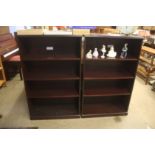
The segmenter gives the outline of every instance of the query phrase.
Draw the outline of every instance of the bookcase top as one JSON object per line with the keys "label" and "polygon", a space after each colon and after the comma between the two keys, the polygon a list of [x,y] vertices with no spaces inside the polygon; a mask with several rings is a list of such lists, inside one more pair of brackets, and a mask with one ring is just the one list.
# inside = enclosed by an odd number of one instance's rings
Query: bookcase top
{"label": "bookcase top", "polygon": [[57,31],[57,32],[48,31],[48,32],[41,29],[29,29],[27,30],[19,30],[15,33],[19,36],[25,37],[28,36],[32,36],[30,37],[37,36],[44,36],[42,37],[47,36],[62,37],[80,37],[85,36],[87,38],[93,37],[96,38],[94,37],[112,38],[116,38],[131,39],[139,39],[143,40],[143,38],[139,36],[133,35],[127,35],[129,36],[122,34],[98,34],[94,33],[89,35],[73,35],[72,32],[69,32],[65,31],[61,32]]}

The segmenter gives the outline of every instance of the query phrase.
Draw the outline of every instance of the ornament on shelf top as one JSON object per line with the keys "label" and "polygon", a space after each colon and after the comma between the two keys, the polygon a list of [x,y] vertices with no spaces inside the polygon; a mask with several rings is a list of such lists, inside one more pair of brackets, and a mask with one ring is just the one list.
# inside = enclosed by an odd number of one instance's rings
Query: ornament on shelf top
{"label": "ornament on shelf top", "polygon": [[106,48],[106,47],[103,43],[101,51],[102,53],[101,57],[102,59],[105,58]]}
{"label": "ornament on shelf top", "polygon": [[114,50],[114,46],[113,45],[109,45],[110,49],[107,55],[109,58],[115,58],[117,54],[116,50],[115,52]]}
{"label": "ornament on shelf top", "polygon": [[90,51],[86,54],[86,58],[91,59],[92,59],[92,50],[88,50]]}
{"label": "ornament on shelf top", "polygon": [[122,51],[120,57],[121,58],[126,58],[127,56],[128,46],[127,48],[128,44],[129,43],[125,43],[122,49]]}
{"label": "ornament on shelf top", "polygon": [[97,50],[97,48],[95,48],[93,53],[93,57],[96,58],[98,58],[99,54]]}

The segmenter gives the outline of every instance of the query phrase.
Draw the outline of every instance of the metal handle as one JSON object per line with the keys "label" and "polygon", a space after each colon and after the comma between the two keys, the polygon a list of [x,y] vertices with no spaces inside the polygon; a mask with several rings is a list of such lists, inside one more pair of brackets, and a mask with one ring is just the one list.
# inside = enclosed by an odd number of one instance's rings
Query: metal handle
{"label": "metal handle", "polygon": [[53,51],[54,49],[54,47],[52,46],[46,46],[46,50],[49,51]]}

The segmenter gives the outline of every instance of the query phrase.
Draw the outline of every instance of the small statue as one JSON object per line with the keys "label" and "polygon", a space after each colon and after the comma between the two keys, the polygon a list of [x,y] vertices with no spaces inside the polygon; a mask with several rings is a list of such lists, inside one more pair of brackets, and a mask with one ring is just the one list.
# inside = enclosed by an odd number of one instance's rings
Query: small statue
{"label": "small statue", "polygon": [[101,50],[102,54],[101,57],[102,59],[105,58],[106,48],[106,47],[107,46],[103,45]]}
{"label": "small statue", "polygon": [[86,54],[86,58],[91,59],[92,59],[92,50],[88,50],[90,51]]}
{"label": "small statue", "polygon": [[96,47],[93,53],[93,57],[95,58],[98,58],[99,53],[98,52]]}
{"label": "small statue", "polygon": [[110,48],[110,49],[107,55],[107,56],[111,58],[115,58],[117,54],[114,50],[114,46],[112,44]]}
{"label": "small statue", "polygon": [[126,42],[123,48],[122,47],[122,51],[120,57],[121,58],[126,58],[127,56],[128,46],[127,48],[128,44]]}

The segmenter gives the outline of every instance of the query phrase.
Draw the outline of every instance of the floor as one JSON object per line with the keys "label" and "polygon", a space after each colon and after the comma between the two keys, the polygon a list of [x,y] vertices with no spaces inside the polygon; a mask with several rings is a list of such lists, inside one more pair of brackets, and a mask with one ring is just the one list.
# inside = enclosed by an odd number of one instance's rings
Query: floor
{"label": "floor", "polygon": [[36,120],[30,120],[29,118],[28,109],[25,96],[24,87],[23,81],[20,81],[18,76],[16,76],[13,80],[8,82],[6,87],[1,88],[0,91],[0,112],[3,116],[0,120],[0,128],[31,128],[35,127],[42,128],[94,128],[130,128],[141,128],[146,129],[155,128],[155,92],[151,91],[151,86],[149,85],[145,85],[143,80],[137,77],[136,78],[132,96],[129,109],[129,114],[126,116],[104,117],[76,119],[70,119]]}

